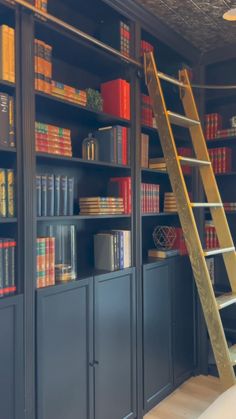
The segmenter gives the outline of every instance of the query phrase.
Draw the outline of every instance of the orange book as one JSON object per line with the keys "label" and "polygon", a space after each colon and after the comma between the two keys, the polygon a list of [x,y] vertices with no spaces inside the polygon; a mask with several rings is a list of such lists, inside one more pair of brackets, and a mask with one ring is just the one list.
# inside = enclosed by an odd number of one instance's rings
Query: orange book
{"label": "orange book", "polygon": [[8,26],[8,31],[9,49],[9,78],[11,82],[15,83],[15,31],[13,28],[9,27]]}
{"label": "orange book", "polygon": [[9,39],[8,26],[6,25],[1,25],[0,28],[0,77],[1,79],[10,81],[10,69],[9,50]]}

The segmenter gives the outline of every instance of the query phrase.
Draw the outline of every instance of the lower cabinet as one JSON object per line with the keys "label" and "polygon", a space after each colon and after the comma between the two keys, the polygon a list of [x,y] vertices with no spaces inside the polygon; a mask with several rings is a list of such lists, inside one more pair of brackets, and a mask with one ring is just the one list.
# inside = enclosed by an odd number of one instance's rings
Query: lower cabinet
{"label": "lower cabinet", "polygon": [[37,291],[37,397],[38,419],[114,419],[135,418],[136,400],[136,334],[135,277],[133,268],[100,276]]}
{"label": "lower cabinet", "polygon": [[177,257],[166,260],[154,262],[143,266],[143,359],[144,395],[144,411],[147,412],[152,408],[177,386],[192,374],[194,369],[194,296],[194,288],[190,263],[187,257]]}
{"label": "lower cabinet", "polygon": [[23,363],[23,296],[13,296],[0,301],[0,386],[1,390],[0,395],[0,417],[3,419],[23,419],[24,415],[24,394],[23,390],[24,386]]}
{"label": "lower cabinet", "polygon": [[113,419],[136,418],[136,329],[135,278],[133,270],[126,270],[112,274],[108,274],[95,277],[95,318],[94,322],[95,338],[94,342],[95,352],[95,419]]}
{"label": "lower cabinet", "polygon": [[162,262],[144,265],[143,269],[143,338],[144,380],[144,411],[147,412],[153,407],[171,391],[173,385],[172,370],[172,345],[171,312],[171,265],[167,262]]}
{"label": "lower cabinet", "polygon": [[92,419],[92,414],[89,396],[93,378],[93,371],[88,365],[93,362],[92,314],[92,278],[37,291],[37,400],[38,414],[37,419]]}

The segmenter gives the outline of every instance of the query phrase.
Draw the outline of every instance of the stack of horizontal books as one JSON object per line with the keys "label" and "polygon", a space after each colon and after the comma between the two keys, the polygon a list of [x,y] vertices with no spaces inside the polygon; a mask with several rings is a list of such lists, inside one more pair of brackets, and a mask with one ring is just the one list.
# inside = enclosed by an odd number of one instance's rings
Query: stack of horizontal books
{"label": "stack of horizontal books", "polygon": [[107,197],[101,197],[97,196],[99,197],[89,197],[81,198],[79,199],[80,215],[101,215],[112,214],[116,215],[125,213],[124,212],[124,205],[123,198]]}
{"label": "stack of horizontal books", "polygon": [[149,168],[152,169],[153,169],[166,172],[167,168],[166,167],[166,163],[164,157],[160,157],[162,158],[153,158],[149,160]]}

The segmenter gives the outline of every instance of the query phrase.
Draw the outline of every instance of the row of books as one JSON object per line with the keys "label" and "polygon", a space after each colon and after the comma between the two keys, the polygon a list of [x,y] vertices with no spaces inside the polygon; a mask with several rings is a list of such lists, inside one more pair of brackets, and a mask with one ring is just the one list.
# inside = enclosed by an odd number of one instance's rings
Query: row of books
{"label": "row of books", "polygon": [[125,165],[129,164],[130,136],[129,128],[119,125],[114,126],[99,128],[95,133],[95,137],[98,141],[99,147],[99,160],[108,162],[121,164]]}
{"label": "row of books", "polygon": [[213,148],[209,150],[209,155],[212,165],[215,174],[231,172],[232,168],[232,152],[231,148],[227,147],[220,147],[216,148]]}
{"label": "row of books", "polygon": [[154,184],[141,183],[141,209],[142,213],[159,213],[160,211],[160,185]]}
{"label": "row of books", "polygon": [[51,87],[52,77],[52,47],[41,40],[35,39],[34,41],[35,53],[34,51],[35,57],[35,89],[42,91],[46,93],[51,93],[52,89]]}
{"label": "row of books", "polygon": [[130,26],[127,22],[121,21],[113,21],[108,24],[102,24],[100,34],[100,39],[105,43],[112,46],[115,49],[119,50],[124,56],[130,57],[131,49],[131,35]]}
{"label": "row of books", "polygon": [[15,125],[14,104],[14,98],[6,93],[2,92],[0,92],[0,145],[4,146],[5,147],[15,147]]}
{"label": "row of books", "polygon": [[103,101],[103,111],[114,116],[125,119],[130,120],[130,83],[123,79],[116,79],[101,84],[101,93]]}
{"label": "row of books", "polygon": [[45,237],[37,237],[37,270],[36,284],[37,288],[53,285],[58,282],[59,283],[75,280],[77,276],[77,253],[76,249],[77,245],[76,236],[76,225],[68,225],[53,224],[46,226],[46,233]]}
{"label": "row of books", "polygon": [[232,212],[236,211],[236,202],[225,202],[223,203],[225,211]]}
{"label": "row of books", "polygon": [[101,232],[95,235],[94,236],[94,254],[95,268],[99,270],[105,270],[112,271],[127,268],[131,266],[131,231],[127,230],[111,230],[113,231]]}
{"label": "row of books", "polygon": [[52,125],[46,124],[39,122],[35,122],[35,132],[36,152],[42,152],[51,154],[55,154],[65,156],[72,157],[71,131],[68,129],[59,127]]}
{"label": "row of books", "polygon": [[0,297],[2,297],[15,293],[16,289],[15,276],[15,253],[16,243],[15,239],[11,238],[1,238],[0,241]]}
{"label": "row of books", "polygon": [[15,215],[15,180],[14,171],[11,169],[0,169],[0,217],[14,217]]}
{"label": "row of books", "polygon": [[55,285],[55,237],[42,237],[37,238],[36,245],[36,264],[37,262],[36,271],[36,288],[42,288],[47,286],[51,286]]}
{"label": "row of books", "polygon": [[236,128],[234,127],[231,128],[218,130],[216,133],[215,139],[216,138],[228,138],[235,137],[236,135]]}
{"label": "row of books", "polygon": [[149,166],[149,135],[143,133],[141,134],[140,151],[140,164],[141,168],[148,168]]}
{"label": "row of books", "polygon": [[74,178],[62,175],[46,174],[41,175],[36,175],[36,186],[37,208],[37,216],[72,216],[74,208]]}
{"label": "row of books", "polygon": [[131,186],[131,177],[113,177],[115,178],[110,178],[108,189],[108,194],[111,196],[117,197],[122,199],[123,200],[124,208],[124,213],[126,214],[130,214],[132,209],[132,205]]}
{"label": "row of books", "polygon": [[174,248],[172,249],[178,249],[180,255],[184,255],[188,254],[188,253],[184,236],[183,231],[181,227],[175,227],[175,230],[176,238],[172,247]]}
{"label": "row of books", "polygon": [[64,84],[64,83],[52,80],[51,83],[51,92],[53,96],[56,96],[62,99],[65,99],[78,105],[86,107],[87,105],[87,94],[85,90],[77,89],[74,87]]}
{"label": "row of books", "polygon": [[89,197],[79,198],[79,201],[80,215],[101,215],[112,214],[116,215],[125,213],[124,212],[124,203],[123,198],[107,197],[103,197],[96,196],[92,197]]}
{"label": "row of books", "polygon": [[[158,158],[153,158],[149,159],[149,168],[157,170],[166,171],[167,169],[166,163],[164,157],[156,157]],[[183,147],[179,147],[177,148],[178,154],[179,156],[186,157],[192,157],[192,152],[191,148]],[[182,173],[185,175],[190,175],[191,173],[191,166],[189,165],[183,165],[182,168]]]}
{"label": "row of books", "polygon": [[219,243],[214,224],[212,220],[209,220],[205,221],[205,239],[206,249],[212,249],[217,248],[219,247]]}
{"label": "row of books", "polygon": [[220,114],[216,113],[212,113],[210,114],[206,114],[204,118],[205,126],[205,136],[206,140],[212,140],[216,138],[216,135],[218,131],[222,129],[222,117]]}
{"label": "row of books", "polygon": [[153,113],[151,99],[148,95],[142,94],[141,95],[141,124],[146,126],[153,127]]}
{"label": "row of books", "polygon": [[14,83],[15,81],[15,30],[9,26],[4,24],[0,26],[0,79]]}
{"label": "row of books", "polygon": [[154,52],[154,48],[149,42],[142,40],[141,41],[141,56],[145,55],[144,54],[144,53],[153,52]]}

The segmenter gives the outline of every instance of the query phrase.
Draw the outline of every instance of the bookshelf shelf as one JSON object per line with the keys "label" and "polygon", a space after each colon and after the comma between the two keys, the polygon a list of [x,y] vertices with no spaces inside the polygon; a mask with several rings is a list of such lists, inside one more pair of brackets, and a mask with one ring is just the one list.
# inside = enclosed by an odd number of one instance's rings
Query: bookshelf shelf
{"label": "bookshelf shelf", "polygon": [[0,79],[0,87],[1,89],[6,91],[10,93],[12,93],[14,91],[15,87],[15,83],[13,83],[9,81]]}
{"label": "bookshelf shelf", "polygon": [[9,218],[5,217],[7,218],[0,218],[0,224],[10,224],[17,223],[17,218]]}
{"label": "bookshelf shelf", "polygon": [[223,146],[225,145],[230,146],[228,145],[236,146],[236,137],[233,137],[229,138],[221,138],[212,140],[208,140],[206,143],[208,148],[214,147],[217,146]]}
{"label": "bookshelf shelf", "polygon": [[177,211],[176,213],[170,212],[171,213],[165,212],[161,212],[159,213],[146,213],[142,214],[142,217],[165,217],[174,216],[178,216],[178,215]]}
{"label": "bookshelf shelf", "polygon": [[0,146],[0,152],[8,153],[13,154],[17,153],[16,152],[16,148],[12,147],[13,148],[9,147]]}
{"label": "bookshelf shelf", "polygon": [[[38,91],[35,91],[36,101],[36,109],[42,107],[46,108],[45,111],[48,110],[48,114],[52,113],[57,114],[65,114],[69,111],[68,119],[78,119],[79,115],[82,118],[84,123],[92,124],[96,123],[98,127],[103,124],[112,125],[121,124],[119,125],[130,126],[130,121],[126,119],[121,118],[110,115],[103,112],[98,112],[69,101],[60,98],[55,96]],[[52,101],[53,103],[53,109],[52,106]]]}
{"label": "bookshelf shelf", "polygon": [[233,172],[222,173],[218,173],[214,175],[217,177],[221,177],[224,176],[222,177],[227,176],[236,176],[236,171],[231,171]]}
{"label": "bookshelf shelf", "polygon": [[[63,25],[68,25],[61,20],[59,24],[47,18],[43,20],[38,14],[35,15],[36,29],[49,39],[51,44],[57,53],[57,57],[80,67],[87,68],[91,66],[91,64],[96,64],[95,69],[97,75],[103,76],[110,73],[118,66],[125,70],[129,66],[141,67],[141,63],[135,60],[131,57],[127,57],[108,45],[100,41],[96,38],[88,36],[86,37],[81,36],[82,32],[78,33],[76,28],[70,28],[73,30],[69,30]],[[76,56],[72,56],[70,53],[70,48],[77,51]],[[64,48],[58,48],[58,45],[62,45],[63,44]]]}
{"label": "bookshelf shelf", "polygon": [[60,156],[51,154],[41,153],[36,153],[36,157],[39,162],[45,162],[47,163],[51,161],[52,162],[56,162],[60,164],[71,165],[79,165],[90,168],[92,167],[114,169],[120,169],[128,171],[131,169],[130,166],[125,165],[115,164],[107,162],[97,161],[91,161],[85,160],[81,158],[73,157]]}
{"label": "bookshelf shelf", "polygon": [[75,221],[85,220],[104,219],[115,219],[124,218],[128,218],[132,217],[128,214],[115,214],[117,215],[111,214],[107,214],[103,215],[87,215],[61,216],[51,216],[41,217],[37,217],[37,221],[40,222],[46,222],[50,221],[51,222],[56,221],[54,222]]}

